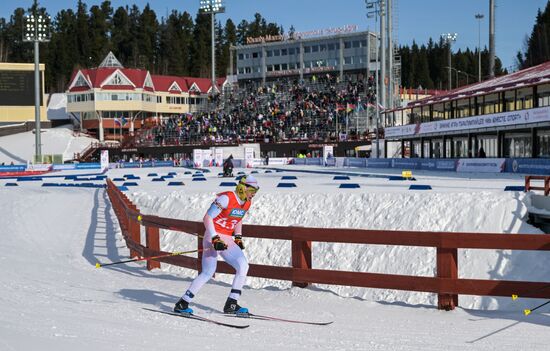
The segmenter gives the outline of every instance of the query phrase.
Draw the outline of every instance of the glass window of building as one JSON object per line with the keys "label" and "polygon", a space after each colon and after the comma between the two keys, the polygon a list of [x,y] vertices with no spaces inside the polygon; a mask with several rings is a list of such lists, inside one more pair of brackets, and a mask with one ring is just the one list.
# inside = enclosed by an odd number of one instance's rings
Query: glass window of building
{"label": "glass window of building", "polygon": [[510,90],[505,92],[505,96],[504,97],[505,101],[505,105],[506,111],[514,111],[516,110],[515,99],[515,90]]}
{"label": "glass window of building", "polygon": [[273,54],[272,50],[267,50],[266,52],[266,56],[268,57],[272,57],[273,55]]}
{"label": "glass window of building", "polygon": [[288,54],[290,55],[294,55],[295,53],[295,48],[289,48],[288,50]]}
{"label": "glass window of building", "polygon": [[253,52],[252,55],[253,58],[258,58],[260,53],[258,52]]}
{"label": "glass window of building", "polygon": [[288,54],[288,50],[285,48],[283,49],[281,49],[281,56],[286,56]]}
{"label": "glass window of building", "polygon": [[434,121],[443,120],[444,118],[444,105],[443,103],[433,104],[433,113],[432,111],[433,119]]}
{"label": "glass window of building", "polygon": [[304,46],[304,53],[310,53],[311,51],[311,47],[309,46]]}
{"label": "glass window of building", "polygon": [[539,130],[537,133],[539,152],[539,157],[550,158],[550,130]]}
{"label": "glass window of building", "polygon": [[275,56],[280,56],[280,50],[278,49],[277,49],[273,50],[274,57]]}
{"label": "glass window of building", "polygon": [[273,71],[273,65],[267,65],[267,71],[269,72]]}
{"label": "glass window of building", "polygon": [[312,52],[319,52],[319,46],[317,45],[313,45],[312,48]]}
{"label": "glass window of building", "polygon": [[455,112],[456,117],[458,118],[465,117],[469,117],[470,109],[469,102],[469,98],[464,98],[466,99],[460,99],[456,101]]}
{"label": "glass window of building", "polygon": [[523,109],[528,109],[533,107],[533,87],[529,87],[525,88],[519,89],[517,91],[517,99],[516,104],[518,110]]}
{"label": "glass window of building", "polygon": [[281,69],[283,70],[287,70],[288,68],[288,67],[287,63],[283,63],[282,65],[281,63]]}
{"label": "glass window of building", "polygon": [[351,41],[348,41],[344,42],[344,48],[347,49],[351,48],[352,47],[352,43]]}
{"label": "glass window of building", "polygon": [[538,103],[538,107],[550,106],[550,84],[545,84],[537,87]]}
{"label": "glass window of building", "polygon": [[353,48],[359,48],[361,43],[359,40],[355,40],[357,41],[353,41]]}
{"label": "glass window of building", "polygon": [[495,94],[491,94],[487,95],[484,96],[484,101],[483,106],[484,104],[483,114],[490,114],[497,113],[501,112],[499,95],[500,94],[496,93]]}
{"label": "glass window of building", "polygon": [[321,52],[326,51],[327,49],[327,48],[326,44],[321,44],[319,47]]}
{"label": "glass window of building", "polygon": [[365,39],[361,40],[361,47],[367,47],[367,41],[368,40]]}
{"label": "glass window of building", "polygon": [[450,102],[446,102],[445,104],[444,102],[444,119],[449,119],[453,118],[452,113],[452,105]]}
{"label": "glass window of building", "polygon": [[335,47],[334,43],[329,43],[328,45],[328,49],[329,51],[333,51],[335,48]]}
{"label": "glass window of building", "polygon": [[504,139],[504,157],[532,157],[531,142],[531,137],[530,133],[506,133]]}
{"label": "glass window of building", "polygon": [[344,64],[347,65],[352,65],[353,63],[353,57],[349,56],[348,57],[344,57]]}
{"label": "glass window of building", "polygon": [[340,44],[339,43],[335,43],[335,50],[339,50],[340,48]]}
{"label": "glass window of building", "polygon": [[275,71],[279,71],[280,69],[280,64],[276,64],[273,66]]}

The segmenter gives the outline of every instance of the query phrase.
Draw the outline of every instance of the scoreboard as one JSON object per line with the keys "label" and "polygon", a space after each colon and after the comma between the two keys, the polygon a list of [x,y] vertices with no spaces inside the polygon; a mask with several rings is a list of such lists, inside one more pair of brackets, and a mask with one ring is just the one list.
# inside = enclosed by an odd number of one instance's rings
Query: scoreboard
{"label": "scoreboard", "polygon": [[[34,71],[12,70],[0,70],[0,106],[34,106],[35,97],[34,96]],[[40,105],[42,105],[42,87],[40,90]],[[40,80],[42,77],[42,72],[40,72]]]}

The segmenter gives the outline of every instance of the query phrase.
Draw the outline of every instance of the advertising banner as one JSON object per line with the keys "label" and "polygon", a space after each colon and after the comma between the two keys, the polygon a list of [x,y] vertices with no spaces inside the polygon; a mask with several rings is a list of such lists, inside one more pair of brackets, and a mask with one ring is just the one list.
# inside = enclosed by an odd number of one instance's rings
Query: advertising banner
{"label": "advertising banner", "polygon": [[324,145],[323,148],[323,161],[325,166],[327,166],[327,159],[332,159],[334,156],[333,146],[331,145]]}
{"label": "advertising banner", "polygon": [[101,150],[100,161],[100,166],[102,170],[108,169],[109,167],[109,151],[107,150]]}
{"label": "advertising banner", "polygon": [[478,159],[459,159],[457,165],[457,172],[477,172],[496,173],[504,172],[505,162],[506,159],[502,158],[494,158],[489,159],[485,158]]}
{"label": "advertising banner", "polygon": [[444,133],[448,132],[472,129],[514,125],[544,122],[550,121],[550,106],[530,109],[477,116],[413,124],[401,126],[384,128],[386,138],[407,136],[413,136],[431,133]]}
{"label": "advertising banner", "polygon": [[193,160],[194,166],[195,168],[199,168],[202,167],[203,159],[203,154],[201,149],[194,149],[193,152]]}
{"label": "advertising banner", "polygon": [[202,150],[203,156],[203,165],[207,167],[209,167],[213,165],[213,163],[212,150],[208,149],[204,150]]}
{"label": "advertising banner", "polygon": [[215,151],[215,166],[220,167],[223,165],[223,149],[221,148],[216,148]]}
{"label": "advertising banner", "polygon": [[254,149],[252,148],[247,147],[246,149],[245,147],[245,162],[246,168],[250,168],[253,167]]}
{"label": "advertising banner", "polygon": [[550,175],[550,159],[532,159],[534,158],[519,159],[513,158],[515,159],[507,159],[506,164],[506,172],[518,173],[538,175]]}

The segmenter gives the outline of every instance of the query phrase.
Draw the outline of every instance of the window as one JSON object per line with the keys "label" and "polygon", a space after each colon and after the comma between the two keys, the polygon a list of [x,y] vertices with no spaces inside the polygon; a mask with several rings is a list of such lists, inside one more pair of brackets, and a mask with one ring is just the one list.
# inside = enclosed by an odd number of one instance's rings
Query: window
{"label": "window", "polygon": [[317,52],[319,51],[319,47],[318,45],[314,45],[313,47],[312,45],[312,52]]}
{"label": "window", "polygon": [[531,137],[530,133],[506,133],[504,139],[504,157],[531,157]]}
{"label": "window", "polygon": [[550,106],[550,84],[545,84],[547,85],[542,85],[537,87],[538,103],[538,107]]}
{"label": "window", "polygon": [[361,47],[367,47],[367,40],[365,39],[363,40],[361,40]]}
{"label": "window", "polygon": [[360,47],[360,43],[362,43],[358,40],[354,41],[353,42],[353,48],[358,48]]}
{"label": "window", "polygon": [[310,53],[311,51],[311,47],[309,46],[304,46],[304,53]]}
{"label": "window", "polygon": [[550,130],[539,130],[537,133],[538,142],[539,150],[539,155],[537,156],[541,157],[550,158]]}
{"label": "window", "polygon": [[323,44],[319,46],[321,52],[325,51],[327,50],[327,46],[324,44]]}
{"label": "window", "polygon": [[290,55],[294,55],[295,53],[295,48],[289,48],[288,50],[288,54]]}
{"label": "window", "polygon": [[282,65],[281,63],[281,69],[283,70],[287,70],[288,68],[288,67],[287,63],[283,63]]}
{"label": "window", "polygon": [[352,65],[353,63],[353,58],[349,56],[348,57],[344,57],[344,65]]}
{"label": "window", "polygon": [[528,109],[533,107],[533,87],[527,87],[529,88],[518,89],[517,92],[517,109]]}
{"label": "window", "polygon": [[238,60],[243,60],[244,59],[244,55],[241,53],[239,54],[238,55]]}
{"label": "window", "polygon": [[514,111],[516,110],[515,99],[515,90],[505,91],[505,98],[504,96],[505,101],[505,105],[506,111]]}
{"label": "window", "polygon": [[257,52],[253,52],[252,55],[253,58],[257,58],[261,56],[261,53]]}
{"label": "window", "polygon": [[280,56],[280,51],[281,50],[277,49],[273,51],[275,57],[276,56]]}
{"label": "window", "polygon": [[286,56],[288,54],[288,50],[286,49],[281,49],[281,56]]}
{"label": "window", "polygon": [[352,46],[352,42],[348,41],[344,42],[344,48],[347,49],[351,48]]}
{"label": "window", "polygon": [[268,57],[272,57],[273,56],[273,52],[271,50],[267,50],[266,52],[266,56]]}
{"label": "window", "polygon": [[332,43],[330,44],[328,44],[328,49],[329,51],[333,51],[335,49],[335,45]]}

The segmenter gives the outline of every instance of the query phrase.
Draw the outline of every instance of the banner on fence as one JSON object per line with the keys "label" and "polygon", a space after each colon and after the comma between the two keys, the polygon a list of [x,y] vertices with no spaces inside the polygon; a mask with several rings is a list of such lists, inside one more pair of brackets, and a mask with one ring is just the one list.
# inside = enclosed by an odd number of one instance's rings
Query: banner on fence
{"label": "banner on fence", "polygon": [[193,152],[193,160],[194,166],[195,168],[199,168],[202,167],[203,161],[203,156],[202,149],[194,149]]}
{"label": "banner on fence", "polygon": [[246,147],[245,150],[245,162],[246,168],[249,168],[253,167],[254,151],[254,149],[252,148]]}
{"label": "banner on fence", "polygon": [[495,158],[493,159],[481,158],[479,159],[459,159],[457,165],[457,172],[484,172],[499,173],[504,171],[505,163],[505,158]]}
{"label": "banner on fence", "polygon": [[327,162],[328,159],[332,159],[334,156],[334,147],[331,145],[324,145],[323,148],[323,162],[326,167],[328,165]]}
{"label": "banner on fence", "polygon": [[223,149],[221,148],[216,148],[215,151],[215,166],[220,167],[223,165]]}
{"label": "banner on fence", "polygon": [[101,150],[100,162],[100,166],[102,170],[108,169],[109,165],[109,151],[107,150]]}

